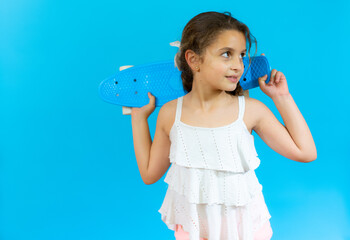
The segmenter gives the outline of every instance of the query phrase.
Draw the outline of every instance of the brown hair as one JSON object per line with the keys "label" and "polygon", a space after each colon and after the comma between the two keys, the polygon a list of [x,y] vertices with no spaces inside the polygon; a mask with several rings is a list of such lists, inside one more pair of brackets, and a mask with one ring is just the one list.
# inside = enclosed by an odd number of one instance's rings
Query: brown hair
{"label": "brown hair", "polygon": [[[205,48],[212,44],[217,36],[225,30],[236,30],[244,34],[245,37],[249,44],[247,47],[247,53],[250,60],[251,39],[253,39],[257,47],[257,42],[254,36],[250,32],[249,28],[243,23],[232,17],[230,12],[218,13],[220,12],[203,12],[192,18],[186,25],[182,33],[181,43],[179,51],[175,57],[176,64],[181,72],[182,83],[185,91],[189,92],[192,90],[193,74],[185,58],[185,53],[189,48],[202,58],[202,54],[205,52]],[[238,81],[237,88],[233,91],[225,91],[232,95],[243,95],[243,90]],[[257,53],[257,48],[255,54]]]}

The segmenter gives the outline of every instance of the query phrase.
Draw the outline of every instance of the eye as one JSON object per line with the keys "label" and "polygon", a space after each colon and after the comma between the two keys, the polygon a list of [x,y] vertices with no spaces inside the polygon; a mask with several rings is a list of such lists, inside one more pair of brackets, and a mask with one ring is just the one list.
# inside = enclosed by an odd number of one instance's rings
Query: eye
{"label": "eye", "polygon": [[229,53],[231,52],[227,51],[222,54],[222,55],[226,54],[227,52],[229,56],[231,54]]}
{"label": "eye", "polygon": [[243,56],[244,57],[247,55],[245,53],[242,53],[241,56],[243,60]]}
{"label": "eye", "polygon": [[[230,51],[228,51],[224,52],[221,56],[224,56],[224,54],[228,54],[226,55],[229,56],[231,55]],[[247,56],[246,55],[246,53],[241,53],[240,57],[243,59],[243,57]],[[226,56],[225,58],[227,58]]]}

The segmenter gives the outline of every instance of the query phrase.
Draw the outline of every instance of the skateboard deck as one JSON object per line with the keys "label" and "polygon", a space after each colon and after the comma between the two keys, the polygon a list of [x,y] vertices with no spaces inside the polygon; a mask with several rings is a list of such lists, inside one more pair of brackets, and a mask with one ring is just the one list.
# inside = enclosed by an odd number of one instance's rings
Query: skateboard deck
{"label": "skateboard deck", "polygon": [[266,80],[265,81],[266,85],[270,80],[271,70],[271,68],[267,59],[265,56],[261,55],[262,56],[256,56],[251,58],[251,62],[249,66],[249,60],[248,56],[243,58],[244,68],[244,72],[242,76],[239,81],[241,86],[244,90],[246,90],[254,88],[259,87],[258,79],[263,76],[267,74],[268,76]]}
{"label": "skateboard deck", "polygon": [[[156,97],[155,106],[158,107],[163,105],[167,102],[187,94],[182,85],[181,73],[174,64],[174,60],[167,61],[157,62],[140,65],[120,71],[101,82],[99,88],[99,92],[100,96],[104,101],[126,107],[141,107],[149,103],[149,99],[147,93],[150,92]],[[245,68],[244,72],[240,80],[240,84],[244,90],[250,89],[259,86],[258,82],[258,78],[268,74],[268,78],[265,83],[268,83],[270,78],[270,67],[266,57],[264,56],[251,57],[252,60],[249,66],[249,57],[244,57],[243,61]]]}

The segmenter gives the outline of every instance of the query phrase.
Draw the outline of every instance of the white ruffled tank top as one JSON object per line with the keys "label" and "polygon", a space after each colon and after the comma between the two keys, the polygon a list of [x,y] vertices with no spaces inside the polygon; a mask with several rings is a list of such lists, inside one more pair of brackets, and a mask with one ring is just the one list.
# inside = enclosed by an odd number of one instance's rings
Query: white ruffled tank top
{"label": "white ruffled tank top", "polygon": [[183,97],[178,97],[175,121],[169,135],[171,144],[169,157],[171,164],[164,181],[169,185],[161,207],[158,211],[161,215],[162,220],[170,229],[175,231],[176,224],[181,224],[184,231],[189,232],[190,240],[198,240],[202,237],[211,240],[253,240],[255,232],[267,221],[271,218],[262,193],[262,186],[259,182],[254,171],[260,163],[254,144],[254,136],[250,134],[243,120],[245,105],[245,96],[238,96],[239,102],[239,114],[237,119],[229,125],[212,128],[190,126],[180,121],[182,108]]}

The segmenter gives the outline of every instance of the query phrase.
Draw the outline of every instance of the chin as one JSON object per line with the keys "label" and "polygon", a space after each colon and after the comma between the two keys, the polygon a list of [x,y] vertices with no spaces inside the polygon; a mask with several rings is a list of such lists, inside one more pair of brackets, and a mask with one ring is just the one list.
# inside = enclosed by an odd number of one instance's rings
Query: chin
{"label": "chin", "polygon": [[235,88],[231,89],[233,88],[229,89],[225,89],[223,90],[227,93],[232,92],[237,89]]}
{"label": "chin", "polygon": [[237,89],[237,88],[238,82],[237,84],[233,84],[235,85],[228,90],[226,91],[233,91]]}

